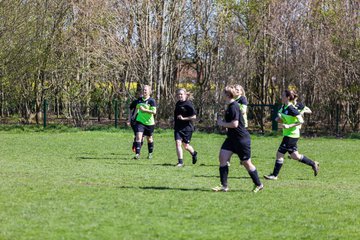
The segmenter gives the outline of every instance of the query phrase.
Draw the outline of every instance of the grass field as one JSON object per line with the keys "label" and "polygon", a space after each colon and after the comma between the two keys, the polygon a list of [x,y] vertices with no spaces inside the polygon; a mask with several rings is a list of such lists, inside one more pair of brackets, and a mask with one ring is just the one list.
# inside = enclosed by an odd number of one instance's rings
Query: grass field
{"label": "grass field", "polygon": [[[230,193],[214,193],[209,190],[219,184],[217,156],[225,135],[194,133],[192,144],[200,154],[198,164],[192,166],[190,154],[185,153],[185,168],[174,167],[177,161],[172,131],[156,131],[154,160],[146,160],[147,150],[146,144],[140,160],[133,160],[130,148],[133,133],[123,130],[105,131],[75,131],[71,132],[49,131],[40,132],[0,131],[0,239],[360,239],[360,183],[359,171],[360,167],[360,140],[320,138],[299,140],[299,151],[320,162],[320,174],[314,178],[311,168],[287,158],[278,181],[264,181],[265,189],[257,194],[251,192],[253,185],[246,171],[240,166],[237,158],[233,156],[229,177]],[[275,153],[282,137],[252,137],[253,160],[261,176],[272,171]]]}

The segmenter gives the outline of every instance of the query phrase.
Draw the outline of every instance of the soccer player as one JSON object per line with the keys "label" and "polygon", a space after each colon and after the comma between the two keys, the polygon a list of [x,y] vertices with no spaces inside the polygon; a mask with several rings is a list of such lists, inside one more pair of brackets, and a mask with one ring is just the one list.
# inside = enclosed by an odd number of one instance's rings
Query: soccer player
{"label": "soccer player", "polygon": [[154,146],[153,133],[155,125],[155,121],[154,116],[156,113],[156,103],[154,99],[150,97],[151,93],[151,87],[148,85],[144,85],[143,90],[143,96],[139,98],[137,103],[136,108],[138,112],[136,118],[136,122],[135,126],[136,132],[136,147],[135,151],[136,155],[135,155],[134,159],[139,159],[141,148],[141,143],[143,136],[147,136],[148,150],[148,159],[152,159],[153,150]]}
{"label": "soccer player", "polygon": [[284,155],[288,152],[293,159],[310,166],[313,170],[315,176],[317,176],[319,169],[319,163],[308,158],[304,155],[299,154],[297,147],[297,143],[300,136],[300,125],[304,122],[302,116],[292,103],[295,98],[294,92],[289,90],[285,90],[282,94],[282,101],[283,105],[279,111],[278,116],[276,119],[278,122],[282,122],[283,132],[283,139],[277,152],[275,164],[273,172],[269,175],[265,175],[264,178],[270,180],[276,180],[284,161]]}
{"label": "soccer player", "polygon": [[[139,90],[137,91],[136,92],[136,99],[132,101],[129,107],[129,116],[128,120],[127,125],[131,127],[134,133],[134,137],[132,147],[132,151],[135,152],[136,150],[136,119],[138,111],[137,111],[136,107],[139,101],[139,99],[141,96],[141,91]],[[141,147],[143,143],[143,137],[141,141]]]}
{"label": "soccer player", "polygon": [[191,139],[194,128],[192,121],[196,119],[196,112],[192,103],[189,99],[190,94],[183,88],[178,89],[176,93],[178,100],[175,106],[174,115],[174,136],[176,144],[176,150],[178,158],[178,162],[177,167],[181,167],[184,165],[183,160],[183,156],[182,143],[184,148],[184,149],[188,151],[192,156],[192,162],[194,165],[197,161],[197,153],[194,149],[190,144]]}
{"label": "soccer player", "polygon": [[[247,107],[248,103],[247,99],[245,95],[245,91],[243,87],[242,86],[238,84],[239,85],[235,85],[236,95],[235,94],[235,99],[238,103],[240,107],[240,111],[242,116],[244,120],[244,125],[246,129],[248,127],[247,112]],[[229,161],[227,163],[228,166],[230,166],[230,158]]]}
{"label": "soccer player", "polygon": [[227,105],[227,107],[224,120],[218,119],[217,123],[219,126],[227,128],[227,137],[222,146],[219,155],[219,161],[220,165],[219,169],[220,175],[221,186],[215,187],[211,190],[216,191],[222,191],[226,192],[229,190],[227,181],[229,169],[227,162],[231,157],[233,153],[237,154],[242,164],[248,172],[254,184],[253,192],[257,193],[259,191],[263,189],[263,185],[260,181],[256,168],[253,164],[251,160],[251,143],[250,136],[249,132],[245,128],[244,120],[241,115],[239,104],[235,100],[236,92],[235,87],[231,86],[227,86],[224,90],[223,95]]}

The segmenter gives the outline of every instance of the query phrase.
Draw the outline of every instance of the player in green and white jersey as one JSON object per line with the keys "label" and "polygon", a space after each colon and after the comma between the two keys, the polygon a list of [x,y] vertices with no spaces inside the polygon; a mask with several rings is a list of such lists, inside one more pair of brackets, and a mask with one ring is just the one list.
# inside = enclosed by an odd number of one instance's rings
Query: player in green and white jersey
{"label": "player in green and white jersey", "polygon": [[156,103],[154,99],[150,97],[151,93],[151,89],[149,85],[145,85],[143,88],[143,96],[139,98],[136,106],[137,112],[135,128],[136,130],[136,150],[135,148],[136,154],[134,159],[138,159],[140,155],[141,147],[141,143],[143,136],[147,136],[148,150],[148,159],[151,159],[153,151],[154,146],[153,133],[155,126],[155,121],[154,116],[156,113]]}
{"label": "player in green and white jersey", "polygon": [[317,176],[319,169],[319,163],[312,160],[308,158],[304,155],[299,154],[297,147],[297,143],[300,136],[300,125],[304,122],[302,117],[298,110],[295,107],[292,102],[294,100],[295,96],[294,92],[289,90],[285,90],[282,95],[282,101],[283,105],[279,111],[278,116],[276,119],[278,122],[282,122],[283,130],[283,136],[284,136],[276,155],[276,160],[274,168],[273,173],[264,176],[265,179],[272,180],[276,180],[284,161],[284,156],[287,152],[290,154],[291,158],[312,167],[315,176]]}

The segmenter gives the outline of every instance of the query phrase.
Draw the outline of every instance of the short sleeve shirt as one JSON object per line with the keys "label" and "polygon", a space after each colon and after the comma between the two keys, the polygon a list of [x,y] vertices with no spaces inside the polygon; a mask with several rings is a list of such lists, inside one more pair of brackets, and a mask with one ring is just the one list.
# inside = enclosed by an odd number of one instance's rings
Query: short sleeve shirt
{"label": "short sleeve shirt", "polygon": [[184,117],[190,117],[196,115],[196,112],[192,103],[193,102],[187,101],[182,101],[184,102],[178,101],[176,104],[174,112],[174,129],[177,131],[192,131],[194,130],[192,121],[186,120],[181,120],[177,118],[178,115],[182,115]]}
{"label": "short sleeve shirt", "polygon": [[155,125],[155,123],[154,114],[149,113],[141,111],[140,108],[140,106],[144,107],[145,109],[152,110],[156,110],[156,103],[154,99],[150,97],[151,98],[146,99],[142,98],[139,98],[137,103],[136,108],[138,111],[138,113],[136,117],[136,121],[148,126]]}
{"label": "short sleeve shirt", "polygon": [[240,114],[240,109],[239,104],[235,101],[231,103],[230,103],[227,108],[225,114],[225,121],[228,123],[233,121],[234,120],[238,120],[239,124],[237,128],[228,128],[227,135],[229,138],[233,139],[237,139],[250,136],[244,125],[244,120],[241,113]]}
{"label": "short sleeve shirt", "polygon": [[[299,112],[293,104],[288,104],[290,105],[283,105],[279,111],[280,115],[281,113],[281,118],[284,124],[291,124],[298,123],[298,121],[297,116],[301,114]],[[283,128],[283,136],[286,136],[294,138],[299,138],[300,136],[300,126],[296,126],[287,129]]]}

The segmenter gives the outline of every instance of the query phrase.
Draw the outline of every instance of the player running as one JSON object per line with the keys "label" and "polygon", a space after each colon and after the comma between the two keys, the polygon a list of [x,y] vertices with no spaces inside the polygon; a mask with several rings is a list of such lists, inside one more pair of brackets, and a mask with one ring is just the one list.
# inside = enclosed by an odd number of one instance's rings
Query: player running
{"label": "player running", "polygon": [[197,153],[194,149],[190,144],[191,139],[194,128],[192,121],[196,119],[196,112],[192,103],[189,99],[190,94],[184,88],[180,88],[176,93],[178,100],[175,107],[174,114],[174,136],[176,144],[176,150],[178,158],[178,162],[177,167],[181,167],[184,165],[183,160],[183,155],[182,144],[183,144],[184,149],[188,151],[192,156],[192,162],[194,165],[197,161]]}
{"label": "player running", "polygon": [[274,168],[273,173],[269,175],[265,175],[264,178],[270,180],[276,180],[284,161],[284,156],[287,152],[290,154],[291,158],[312,167],[315,176],[317,176],[319,169],[319,163],[308,158],[304,155],[299,154],[297,147],[297,143],[300,136],[300,125],[304,122],[302,116],[292,103],[295,98],[294,92],[289,90],[285,90],[282,95],[282,102],[283,104],[275,121],[282,122],[283,130],[283,136],[284,136],[276,155],[276,159]]}
{"label": "player running", "polygon": [[[242,116],[244,120],[244,125],[246,129],[248,127],[247,112],[247,107],[248,103],[247,99],[245,95],[245,91],[243,87],[241,85],[237,84],[238,85],[235,85],[236,94],[235,97],[235,101],[239,103],[241,115]],[[228,166],[230,166],[230,158],[229,161],[227,163]]]}
{"label": "player running", "polygon": [[227,105],[227,107],[224,120],[218,119],[217,123],[219,126],[227,128],[227,137],[222,146],[219,155],[219,161],[220,165],[219,169],[220,175],[221,186],[215,187],[212,190],[217,192],[222,191],[226,192],[229,190],[227,181],[229,169],[227,162],[231,157],[233,153],[237,154],[242,164],[248,172],[254,184],[253,192],[256,193],[263,189],[263,185],[260,181],[256,168],[252,163],[251,158],[251,141],[249,132],[245,129],[244,121],[241,115],[239,104],[235,100],[236,92],[235,87],[228,86],[224,88],[223,96]]}
{"label": "player running", "polygon": [[151,89],[149,85],[144,85],[143,90],[143,96],[138,99],[138,102],[136,107],[138,111],[136,118],[136,147],[135,151],[136,155],[135,155],[134,159],[139,159],[141,147],[141,143],[143,136],[147,136],[148,150],[148,159],[152,159],[153,150],[154,146],[153,133],[155,125],[155,121],[154,116],[156,113],[156,103],[154,99],[150,97],[151,93]]}
{"label": "player running", "polygon": [[[129,107],[129,116],[128,120],[127,125],[131,127],[134,133],[134,137],[132,147],[132,151],[135,152],[136,152],[136,120],[137,114],[138,112],[136,107],[138,103],[140,98],[141,98],[141,94],[140,90],[136,92],[136,99],[132,101]],[[141,142],[141,146],[142,146],[143,140],[142,138]]]}

